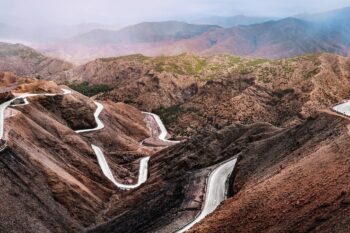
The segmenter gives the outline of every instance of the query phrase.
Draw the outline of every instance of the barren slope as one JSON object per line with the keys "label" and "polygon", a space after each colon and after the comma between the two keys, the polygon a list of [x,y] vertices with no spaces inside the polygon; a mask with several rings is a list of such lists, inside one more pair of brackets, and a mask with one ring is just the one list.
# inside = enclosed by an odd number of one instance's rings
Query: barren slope
{"label": "barren slope", "polygon": [[47,76],[64,71],[71,69],[73,66],[72,64],[58,59],[47,57],[38,52],[33,49],[23,45],[19,44],[12,44],[0,42],[0,71],[6,71],[13,72],[20,76],[29,76],[45,78]]}
{"label": "barren slope", "polygon": [[152,150],[139,145],[139,141],[149,137],[149,130],[143,120],[143,114],[131,106],[106,102],[101,118],[106,127],[96,134],[88,133],[84,136],[76,133],[72,130],[84,128],[92,128],[96,125],[93,116],[96,107],[91,100],[77,93],[68,95],[48,97],[32,97],[28,99],[30,104],[8,108],[5,112],[5,138],[9,147],[1,153],[1,193],[0,204],[2,211],[0,215],[1,221],[0,230],[4,232],[81,232],[84,228],[109,219],[102,215],[110,198],[117,198],[124,192],[117,188],[103,175],[91,146],[92,142],[102,147],[117,180],[124,183],[134,183],[138,175],[139,158],[149,154]]}
{"label": "barren slope", "polygon": [[327,107],[349,97],[350,59],[345,57],[329,54],[306,55],[293,58],[277,60],[253,59],[247,59],[226,55],[207,57],[201,57],[190,54],[184,54],[179,56],[150,58],[140,55],[96,60],[67,72],[52,76],[48,78],[61,82],[73,82],[77,87],[87,81],[90,88],[98,87],[99,84],[107,85],[111,90],[98,95],[98,99],[125,102],[145,111],[154,111],[159,114],[171,131],[177,135],[190,135],[208,124],[212,125],[218,128],[229,125],[237,121],[243,123],[266,122],[279,126],[289,126],[299,123],[319,109]]}
{"label": "barren slope", "polygon": [[195,227],[191,232],[232,232],[232,228],[236,232],[349,232],[349,203],[350,198],[349,193],[350,187],[348,182],[350,165],[349,160],[349,119],[330,113],[323,113],[298,126],[257,143],[245,150],[240,156],[235,173],[233,185],[234,196],[223,203],[220,208],[209,217]]}
{"label": "barren slope", "polygon": [[231,70],[231,75],[208,82],[200,88],[197,94],[183,104],[157,110],[164,121],[168,124],[170,129],[177,134],[189,134],[201,128],[206,124],[210,124],[220,128],[238,121],[243,123],[268,122],[274,125],[286,127],[299,123],[320,109],[330,107],[334,104],[350,97],[350,59],[341,56],[326,54],[313,55],[275,61],[263,60],[257,60],[245,65],[239,65]]}

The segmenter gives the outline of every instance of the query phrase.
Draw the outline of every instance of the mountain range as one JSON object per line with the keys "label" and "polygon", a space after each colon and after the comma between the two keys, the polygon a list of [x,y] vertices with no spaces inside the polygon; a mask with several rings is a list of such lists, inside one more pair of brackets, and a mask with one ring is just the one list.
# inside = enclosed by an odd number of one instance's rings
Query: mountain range
{"label": "mountain range", "polygon": [[25,46],[21,44],[12,44],[0,42],[0,70],[5,71],[9,71],[14,72],[18,75],[25,75],[30,76],[45,77],[53,74],[60,71],[68,70],[74,67],[71,63],[58,59],[48,57],[33,49],[29,47]]}
{"label": "mountain range", "polygon": [[217,25],[224,28],[228,28],[241,25],[250,25],[254,24],[268,22],[266,21],[276,20],[276,18],[270,17],[253,17],[242,15],[235,15],[237,16],[225,17],[213,16],[209,17],[205,17],[188,21],[191,23],[196,24]]}
{"label": "mountain range", "polygon": [[[243,26],[244,20],[231,27],[208,24],[201,25],[174,21],[141,23],[118,30],[94,29],[50,44],[40,43],[40,51],[22,44],[0,43],[0,232],[97,233],[167,233],[172,232],[207,233],[218,232],[257,233],[306,232],[311,233],[350,232],[350,150],[350,57],[349,8],[318,14],[305,14],[277,20],[251,19],[255,23]],[[84,64],[75,64],[62,59],[57,59],[58,55]],[[2,25],[3,31],[10,31],[10,27]]]}
{"label": "mountain range", "polygon": [[39,46],[38,49],[49,55],[58,57],[80,63],[86,62],[95,58],[125,55],[139,53],[150,56],[167,55],[176,55],[186,52],[192,52],[203,55],[211,55],[227,53],[239,56],[252,57],[277,58],[290,57],[306,53],[329,52],[345,55],[349,54],[350,28],[349,23],[350,7],[321,14],[309,15],[302,15],[278,20],[260,21],[252,19],[250,24],[224,28],[218,26],[189,24],[175,21],[143,23],[127,27],[118,31],[102,30],[96,30],[53,44]]}

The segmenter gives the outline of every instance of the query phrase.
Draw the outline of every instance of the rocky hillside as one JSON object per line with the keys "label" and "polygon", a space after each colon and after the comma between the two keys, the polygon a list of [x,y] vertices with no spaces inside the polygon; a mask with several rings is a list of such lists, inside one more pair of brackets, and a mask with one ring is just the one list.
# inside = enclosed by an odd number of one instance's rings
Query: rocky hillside
{"label": "rocky hillside", "polygon": [[[233,228],[240,232],[347,232],[350,219],[347,215],[349,208],[347,179],[348,162],[349,119],[329,111],[319,111],[335,102],[347,98],[349,94],[348,85],[350,62],[348,58],[330,54],[312,55],[274,61],[242,59],[230,56],[203,58],[187,54],[180,57],[150,58],[139,56],[95,61],[110,69],[96,69],[97,76],[106,78],[103,82],[115,85],[113,91],[98,96],[104,108],[100,115],[105,128],[93,132],[78,134],[73,130],[94,128],[97,124],[94,115],[96,106],[92,100],[76,92],[64,95],[28,97],[29,105],[11,106],[5,110],[5,137],[9,148],[0,152],[1,179],[0,212],[0,232],[92,232],[96,233],[113,232],[173,232],[181,228],[197,216],[203,204],[207,177],[217,164],[237,156],[238,161],[229,183],[231,197],[220,206],[218,210],[193,228],[192,232],[228,232]],[[188,135],[188,139],[167,148],[142,145],[142,141],[152,136],[140,110],[124,103],[116,103],[106,99],[123,98],[133,86],[136,97],[138,90],[144,90],[144,99],[136,99],[134,106],[158,108],[160,103],[159,98],[164,98],[169,106],[158,109],[167,120],[173,131],[183,135]],[[33,78],[22,78],[3,72],[0,85],[14,96],[24,92],[62,94],[61,88],[52,81],[37,80]],[[103,151],[116,179],[124,183],[136,183],[140,158],[150,156],[147,182],[133,190],[120,190],[106,178],[102,172],[91,144],[99,146]],[[178,81],[192,80],[196,87],[187,97],[171,93],[182,93]],[[114,67],[124,76],[112,76]],[[94,75],[90,75],[92,85],[99,84]],[[83,80],[76,76],[76,82]]]}
{"label": "rocky hillside", "polygon": [[97,95],[97,99],[119,101],[131,104],[140,109],[159,113],[170,130],[177,135],[189,135],[209,124],[218,128],[237,122],[247,124],[257,122],[268,122],[275,125],[285,127],[299,123],[319,110],[328,107],[342,100],[350,97],[349,81],[350,73],[350,60],[345,57],[329,54],[306,55],[293,58],[276,60],[256,59],[248,59],[225,55],[206,57],[201,57],[190,54],[184,54],[179,56],[150,58],[140,55],[103,59],[99,59],[64,73],[49,78],[63,83],[70,81],[77,84],[87,81],[91,88],[98,84],[104,84],[113,90]]}
{"label": "rocky hillside", "polygon": [[26,46],[19,44],[12,44],[0,42],[0,71],[6,71],[13,72],[20,76],[31,76],[40,78],[44,78],[51,75],[73,68],[73,65],[67,62],[57,59],[47,57],[36,51]]}
{"label": "rocky hillside", "polygon": [[99,84],[107,85],[112,91],[100,97],[100,99],[109,99],[117,102],[122,101],[126,103],[130,103],[144,110],[150,110],[162,107],[169,107],[175,104],[181,103],[188,99],[197,93],[199,86],[204,85],[205,81],[212,78],[225,70],[218,70],[218,64],[230,62],[230,59],[221,59],[217,61],[210,61],[204,58],[189,54],[172,57],[159,57],[153,58],[137,55],[123,57],[99,59],[77,67],[68,72],[65,72],[49,77],[49,79],[62,83],[78,85],[88,82],[92,88]]}
{"label": "rocky hillside", "polygon": [[290,59],[274,61],[257,61],[232,71],[232,74],[224,78],[216,79],[206,83],[193,98],[180,105],[158,110],[171,129],[178,134],[193,132],[208,124],[214,125],[219,128],[234,122],[250,123],[263,121],[279,126],[287,127],[298,123],[322,109],[327,108],[340,101],[350,97],[349,79],[350,75],[350,60],[345,57],[327,54],[313,56],[304,56]]}
{"label": "rocky hillside", "polygon": [[[81,232],[85,228],[109,219],[102,214],[108,206],[108,201],[112,198],[118,199],[127,192],[116,188],[103,174],[97,162],[96,156],[91,146],[91,142],[103,149],[111,168],[120,182],[129,183],[136,182],[138,174],[139,158],[150,154],[154,151],[140,145],[140,141],[150,136],[148,128],[143,120],[144,116],[139,111],[132,107],[121,103],[104,102],[104,109],[100,117],[106,126],[104,130],[82,134],[77,134],[74,130],[96,127],[96,123],[93,116],[96,106],[90,99],[75,92],[71,94],[52,96],[38,96],[28,98],[29,105],[8,107],[5,111],[5,138],[9,147],[1,153],[0,165],[1,169],[1,193],[0,204],[2,211],[0,215],[1,222],[0,227],[0,232]],[[20,78],[13,76],[13,81],[19,86],[11,91],[15,95],[26,91],[41,93],[61,93],[61,89],[53,83],[43,82],[38,83],[35,79],[25,82]]]}
{"label": "rocky hillside", "polygon": [[349,119],[341,116],[336,116],[331,113],[321,113],[313,118],[308,119],[305,123],[279,133],[272,137],[254,143],[246,148],[239,158],[235,172],[232,187],[234,196],[223,203],[220,208],[201,223],[188,232],[194,233],[215,232],[229,232],[233,229],[238,232],[348,232],[350,219],[347,213],[350,209],[350,198],[348,181],[349,157]]}
{"label": "rocky hillside", "polygon": [[[98,233],[107,232],[123,232],[127,233],[136,232],[173,232],[185,225],[195,217],[200,210],[204,195],[206,178],[214,165],[232,157],[241,151],[248,145],[254,141],[258,141],[277,133],[281,130],[268,124],[257,124],[246,126],[237,124],[220,131],[217,131],[210,127],[205,128],[197,135],[190,140],[154,154],[150,164],[150,177],[147,183],[136,192],[125,197],[122,202],[114,200],[113,204],[117,211],[110,211],[106,214],[116,216],[113,220],[91,229],[90,232]],[[208,146],[203,148],[203,144]]]}
{"label": "rocky hillside", "polygon": [[349,139],[348,130],[349,120],[331,113],[319,113],[314,117],[308,119],[303,123],[289,129],[276,128],[271,125],[262,123],[245,126],[236,124],[218,131],[211,128],[205,128],[199,134],[188,141],[159,152],[155,155],[151,164],[149,181],[136,192],[125,197],[123,202],[114,201],[113,205],[118,211],[109,211],[116,218],[88,231],[93,233],[116,232],[172,232],[179,229],[196,216],[200,209],[201,196],[204,180],[213,165],[237,155],[238,160],[231,184],[233,197],[224,202],[219,209],[194,227],[190,232],[230,232],[233,228],[240,232],[323,232],[347,232],[349,218],[346,214],[349,209],[348,201],[347,170],[349,166],[347,147]]}

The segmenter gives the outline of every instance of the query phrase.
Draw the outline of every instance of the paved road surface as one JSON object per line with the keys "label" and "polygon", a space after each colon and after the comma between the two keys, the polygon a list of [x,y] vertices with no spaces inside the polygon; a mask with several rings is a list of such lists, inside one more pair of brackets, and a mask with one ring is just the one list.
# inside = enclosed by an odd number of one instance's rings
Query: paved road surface
{"label": "paved road surface", "polygon": [[[139,174],[137,183],[129,185],[120,183],[116,181],[113,174],[103,153],[101,148],[97,146],[92,144],[91,146],[95,153],[100,167],[104,175],[119,188],[124,190],[133,189],[138,187],[146,181],[148,177],[148,162],[150,158],[151,157],[146,157],[141,159],[140,161],[139,170]],[[97,107],[94,114],[94,117],[97,124],[97,127],[90,129],[78,130],[74,132],[80,133],[83,133],[95,131],[103,129],[105,127],[99,117],[100,113],[103,111],[104,107],[101,103],[95,102],[95,103]]]}
{"label": "paved road surface", "polygon": [[[40,96],[50,96],[63,95],[70,94],[71,92],[70,90],[62,89],[61,89],[63,92],[63,94],[36,94],[26,93],[20,94],[16,97],[0,105],[0,139],[4,138],[3,137],[4,131],[4,114],[5,110],[14,100],[22,98],[24,99],[25,103],[19,105],[25,105],[30,103],[27,101],[27,97]],[[16,106],[15,104],[14,107]]]}
{"label": "paved road surface", "polygon": [[225,200],[226,196],[226,182],[233,170],[236,163],[237,159],[233,159],[224,163],[219,166],[213,171],[211,173],[208,179],[204,206],[200,214],[196,217],[194,221],[191,222],[183,228],[176,232],[179,233],[185,232],[203,219],[209,214],[213,212],[220,204],[221,202]]}
{"label": "paved road surface", "polygon": [[181,141],[177,141],[167,140],[166,137],[168,136],[168,132],[165,127],[159,116],[153,113],[145,112],[143,112],[144,114],[152,116],[153,118],[156,122],[160,130],[160,133],[158,137],[160,140],[165,142],[175,144],[180,142]]}
{"label": "paved road surface", "polygon": [[97,127],[90,129],[78,130],[74,132],[80,133],[84,133],[87,132],[96,131],[104,128],[104,124],[102,122],[99,118],[99,116],[103,109],[104,108],[102,104],[97,102],[94,102],[97,107],[95,112],[94,115],[95,120],[97,124]]}
{"label": "paved road surface", "polygon": [[150,158],[151,157],[146,157],[141,159],[139,169],[139,174],[137,183],[132,185],[128,185],[120,183],[116,181],[111,170],[110,169],[101,149],[98,147],[94,145],[92,145],[92,147],[96,155],[100,166],[104,175],[115,184],[118,188],[126,190],[133,189],[138,187],[146,181],[148,177],[148,162]]}
{"label": "paved road surface", "polygon": [[332,108],[333,110],[347,116],[350,116],[350,101],[346,101],[348,102],[345,102],[341,104],[337,105]]}

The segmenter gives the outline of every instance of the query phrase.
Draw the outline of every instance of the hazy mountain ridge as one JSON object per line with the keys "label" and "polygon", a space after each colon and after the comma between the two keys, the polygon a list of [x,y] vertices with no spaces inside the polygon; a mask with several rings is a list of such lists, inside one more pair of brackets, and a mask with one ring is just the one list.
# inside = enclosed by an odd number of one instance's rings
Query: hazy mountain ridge
{"label": "hazy mountain ridge", "polygon": [[242,15],[235,15],[237,16],[233,16],[223,17],[215,16],[197,19],[195,20],[190,20],[189,22],[196,24],[202,24],[217,25],[226,28],[228,28],[241,25],[248,25],[266,22],[267,21],[276,20],[276,18],[270,17],[254,17]]}
{"label": "hazy mountain ridge", "polygon": [[348,55],[348,50],[350,35],[346,33],[349,30],[350,26],[345,23],[343,28],[328,27],[294,18],[286,18],[286,19],[247,26],[240,26],[227,29],[220,29],[206,33],[193,39],[179,41],[164,49],[164,53],[170,52],[175,50],[181,52],[191,51],[202,54],[213,54],[228,53],[242,56],[276,58],[290,57],[307,53],[328,52],[344,55]]}
{"label": "hazy mountain ridge", "polygon": [[78,36],[72,39],[74,41],[92,46],[97,46],[102,44],[123,43],[150,43],[166,41],[174,41],[178,40],[191,38],[199,35],[207,31],[214,29],[219,28],[218,26],[210,25],[199,25],[189,24],[181,22],[175,21],[167,21],[165,22],[146,22],[127,27],[117,31],[97,30]]}
{"label": "hazy mountain ridge", "polygon": [[0,71],[10,71],[23,76],[32,76],[45,77],[57,73],[69,70],[75,66],[68,62],[63,61],[58,59],[52,58],[47,57],[33,49],[23,45],[19,44],[14,44],[4,43],[0,42]]}
{"label": "hazy mountain ridge", "polygon": [[344,55],[349,55],[350,45],[349,7],[343,9],[324,13],[333,17],[324,17],[313,15],[296,18],[287,18],[243,26],[237,26],[229,28],[221,28],[217,26],[203,25],[194,25],[178,22],[143,23],[122,29],[118,32],[98,30],[73,38],[72,40],[42,48],[45,53],[82,63],[100,57],[110,57],[140,53],[148,56],[169,55],[176,55],[186,52],[192,52],[204,55],[211,55],[227,53],[239,56],[254,57],[277,58],[291,57],[307,53],[328,52]]}

